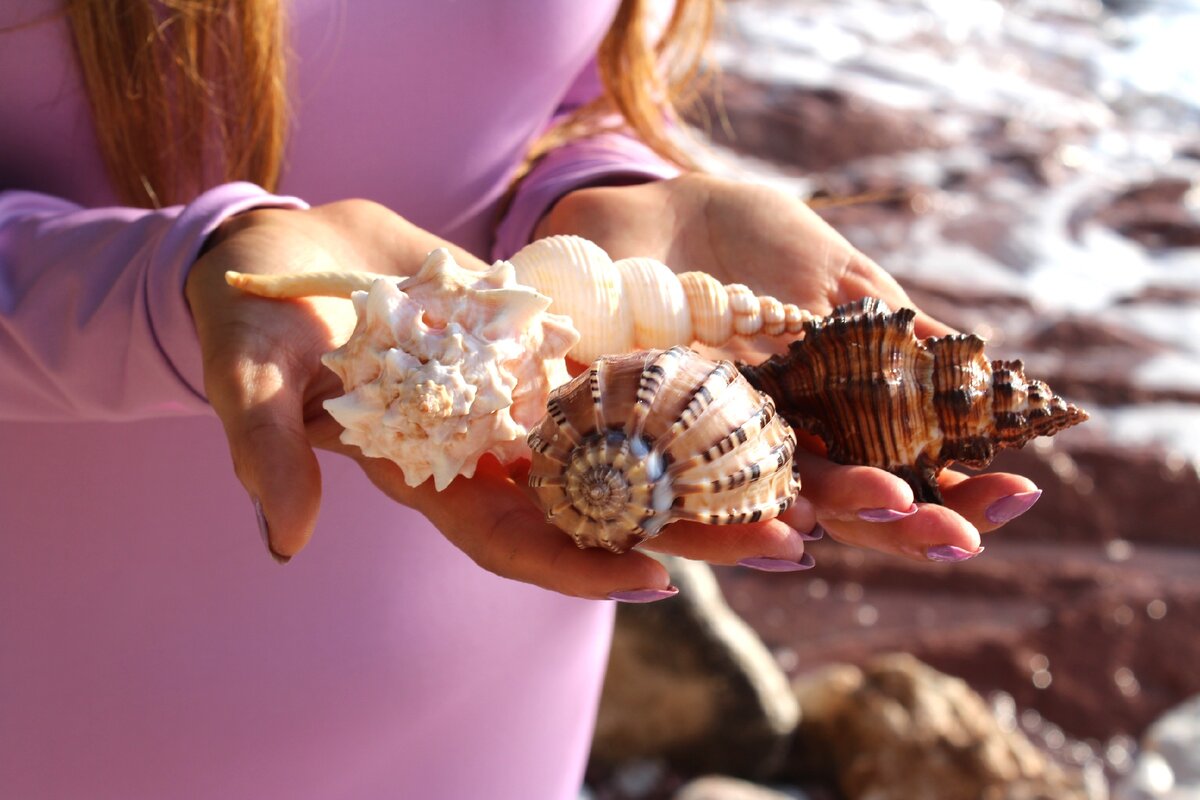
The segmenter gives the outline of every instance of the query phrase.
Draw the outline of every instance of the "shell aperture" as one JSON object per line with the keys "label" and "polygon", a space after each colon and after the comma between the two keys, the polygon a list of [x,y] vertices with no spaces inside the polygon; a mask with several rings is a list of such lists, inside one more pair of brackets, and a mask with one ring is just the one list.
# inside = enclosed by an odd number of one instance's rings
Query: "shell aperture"
{"label": "shell aperture", "polygon": [[792,504],[799,488],[791,467],[796,438],[769,398],[751,387],[729,362],[714,362],[684,347],[601,357],[588,370],[551,394],[545,418],[528,437],[533,454],[529,484],[549,520],[572,536],[580,547],[598,546],[620,553],[655,535],[670,521],[683,518],[717,525],[771,519]]}
{"label": "shell aperture", "polygon": [[913,331],[915,311],[905,308],[892,313],[881,300],[869,298],[837,308],[827,317],[805,323],[803,338],[792,343],[786,354],[773,356],[757,366],[739,364],[739,369],[752,385],[773,397],[783,415],[793,427],[813,433],[824,441],[831,459],[840,463],[868,465],[885,469],[908,481],[918,502],[943,502],[936,478],[940,470],[955,460],[975,469],[987,466],[1000,448],[1021,446],[1036,436],[1049,436],[1088,419],[1087,413],[1055,395],[1044,382],[1026,379],[1021,361],[989,361],[984,354],[984,340],[971,334],[918,339]]}

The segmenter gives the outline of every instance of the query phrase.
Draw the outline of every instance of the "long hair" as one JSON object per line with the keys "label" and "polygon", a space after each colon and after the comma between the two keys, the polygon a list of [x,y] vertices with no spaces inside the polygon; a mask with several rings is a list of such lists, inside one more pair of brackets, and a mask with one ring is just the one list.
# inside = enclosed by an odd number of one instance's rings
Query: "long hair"
{"label": "long hair", "polygon": [[203,188],[206,180],[249,180],[272,189],[277,183],[283,159],[287,122],[284,33],[280,0],[67,0],[67,12],[104,160],[121,199],[132,205],[153,207],[179,202]]}
{"label": "long hair", "polygon": [[[277,186],[283,160],[288,122],[285,33],[281,0],[67,0],[67,12],[105,164],[123,202],[149,208],[184,201],[211,180],[249,180],[271,190]],[[660,155],[685,167],[692,164],[677,140],[677,106],[689,99],[688,88],[697,74],[713,22],[715,0],[677,0],[674,13],[658,41],[648,40],[646,0],[623,0],[597,57],[605,93],[535,141],[517,178],[542,155],[567,140],[597,132],[619,120]]]}

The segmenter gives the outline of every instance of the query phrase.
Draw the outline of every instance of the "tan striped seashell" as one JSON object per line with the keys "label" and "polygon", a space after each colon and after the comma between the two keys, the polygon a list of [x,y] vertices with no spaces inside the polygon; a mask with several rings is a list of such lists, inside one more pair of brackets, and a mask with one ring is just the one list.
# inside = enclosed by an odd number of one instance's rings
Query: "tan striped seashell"
{"label": "tan striped seashell", "polygon": [[632,258],[613,261],[600,246],[577,236],[554,236],[535,241],[511,257],[519,281],[553,298],[552,311],[570,316],[582,338],[568,356],[579,363],[588,363],[602,355],[701,342],[716,347],[737,336],[796,334],[812,314],[768,296],[757,296],[744,284],[724,284],[703,272],[674,273],[665,264],[650,258]]}
{"label": "tan striped seashell", "polygon": [[680,518],[718,525],[771,519],[792,504],[800,487],[791,469],[795,438],[787,423],[776,414],[772,400],[749,385],[729,361],[714,362],[685,347],[601,357],[587,371],[551,393],[547,415],[528,437],[533,456],[529,482],[548,519],[573,537],[579,547],[601,547],[620,553],[655,535],[668,523]]}
{"label": "tan striped seashell", "polygon": [[830,316],[806,323],[803,339],[793,342],[786,354],[774,356],[756,366],[738,365],[751,384],[773,397],[781,413],[794,428],[810,432],[823,439],[831,459],[841,463],[877,466],[900,476],[910,484],[918,501],[942,503],[936,475],[948,464],[956,461],[973,468],[986,467],[1000,448],[1020,447],[1036,436],[1048,436],[1087,420],[1087,413],[1055,395],[1044,382],[1026,379],[1021,361],[989,361],[984,354],[984,340],[972,334],[918,339],[913,331],[915,311],[906,308],[892,313],[881,300],[871,298],[836,308]]}

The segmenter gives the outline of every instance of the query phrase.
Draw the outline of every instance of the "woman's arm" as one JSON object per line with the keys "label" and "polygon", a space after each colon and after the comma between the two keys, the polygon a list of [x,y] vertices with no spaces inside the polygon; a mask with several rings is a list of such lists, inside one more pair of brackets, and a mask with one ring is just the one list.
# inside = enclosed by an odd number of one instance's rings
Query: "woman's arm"
{"label": "woman's arm", "polygon": [[119,207],[88,209],[49,195],[22,191],[0,192],[0,387],[0,419],[26,421],[124,420],[206,412],[199,348],[183,289],[187,273],[208,235],[226,219],[248,209],[266,205],[302,208],[301,200],[274,196],[251,184],[237,183],[213,188],[188,204],[155,211]]}

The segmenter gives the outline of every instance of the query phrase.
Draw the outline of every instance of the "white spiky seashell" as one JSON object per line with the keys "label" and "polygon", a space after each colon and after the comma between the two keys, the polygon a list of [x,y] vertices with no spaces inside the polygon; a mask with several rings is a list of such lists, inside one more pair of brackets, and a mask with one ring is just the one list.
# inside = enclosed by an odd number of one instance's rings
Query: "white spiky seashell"
{"label": "white spiky seashell", "polygon": [[735,336],[772,335],[801,332],[803,323],[814,318],[810,313],[768,296],[757,296],[744,284],[723,284],[704,272],[673,273],[665,264],[650,258],[628,258],[614,262],[600,246],[578,236],[554,236],[535,241],[511,257],[519,281],[552,297],[554,312],[569,315],[582,337],[569,356],[580,363],[588,363],[602,355],[700,342],[717,347]]}
{"label": "white spiky seashell", "polygon": [[230,283],[253,293],[278,297],[318,295],[350,296],[359,318],[346,344],[323,357],[323,363],[341,378],[347,394],[325,402],[326,409],[344,428],[342,442],[359,447],[366,456],[388,458],[399,465],[409,486],[416,486],[431,477],[439,491],[458,475],[472,476],[480,456],[490,451],[505,462],[527,455],[526,432],[542,417],[549,390],[569,380],[563,357],[579,338],[567,317],[545,313],[551,300],[529,287],[517,284],[512,266],[500,261],[485,273],[460,267],[445,248],[431,252],[416,275],[403,279],[357,273],[330,273],[271,276],[228,275]]}
{"label": "white spiky seashell", "polygon": [[729,361],[715,362],[683,346],[601,358],[589,370],[552,393],[545,417],[528,438],[533,455],[529,483],[548,520],[570,534],[580,547],[601,547],[620,553],[659,533],[664,525],[679,518],[714,524],[754,522],[773,518],[792,504],[800,487],[791,467],[796,438],[768,396],[755,390]]}

